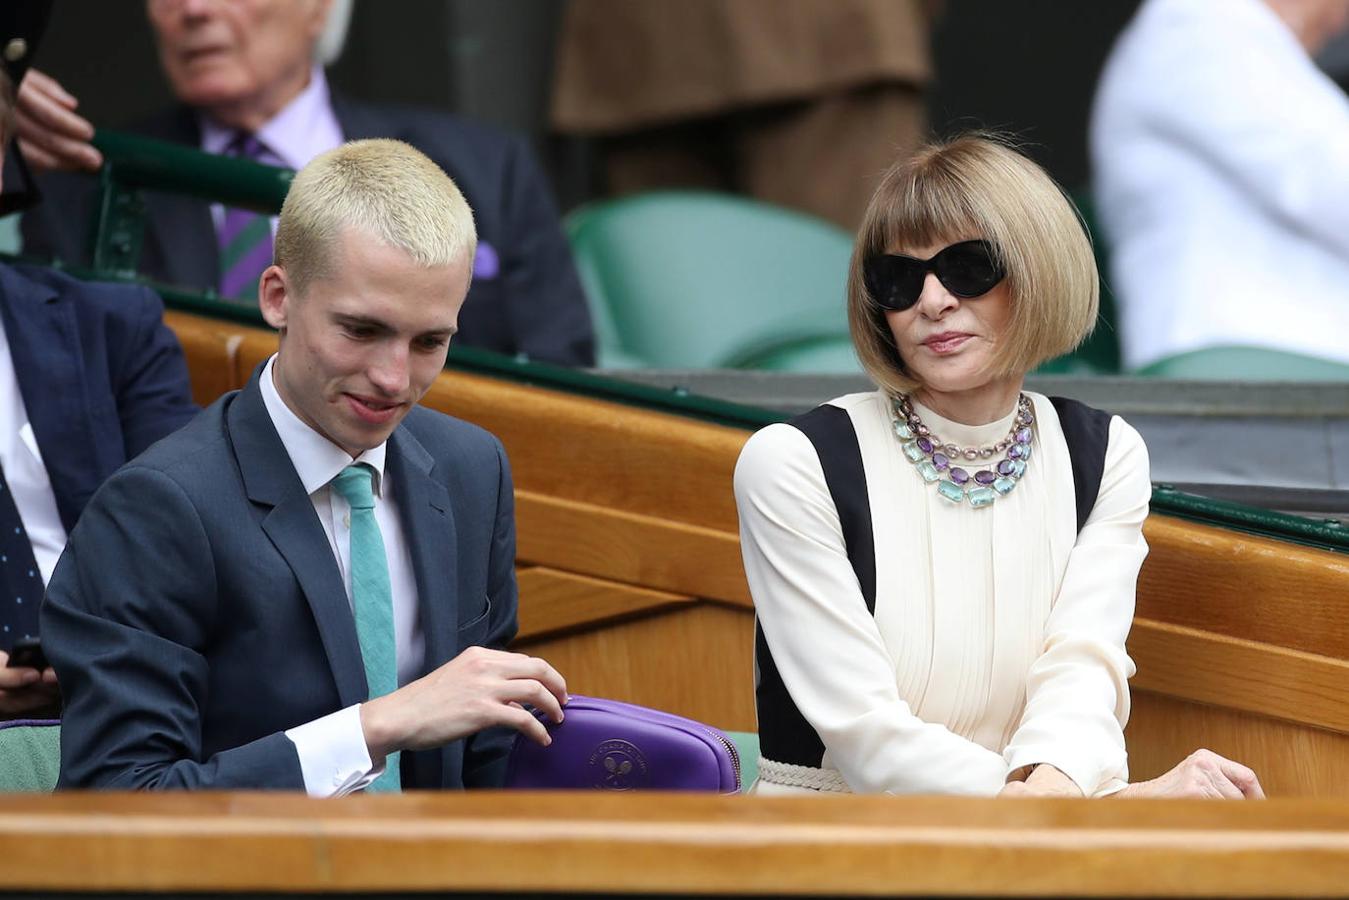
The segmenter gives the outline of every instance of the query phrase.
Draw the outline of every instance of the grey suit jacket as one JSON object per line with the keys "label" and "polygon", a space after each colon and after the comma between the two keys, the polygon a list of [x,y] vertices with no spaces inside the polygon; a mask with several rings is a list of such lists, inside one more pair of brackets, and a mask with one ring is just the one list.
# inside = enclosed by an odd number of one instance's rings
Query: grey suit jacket
{"label": "grey suit jacket", "polygon": [[[283,731],[368,698],[352,612],[328,540],[265,408],[256,376],[244,390],[225,395],[186,427],[115,473],[91,499],[53,576],[42,612],[44,644],[61,681],[64,698],[61,787],[304,789],[298,754]],[[389,439],[387,469],[410,543],[429,672],[474,644],[503,648],[515,634],[513,486],[504,452],[496,438],[475,426],[416,407]],[[511,734],[495,728],[436,751],[404,754],[404,786],[452,788],[499,783]]]}

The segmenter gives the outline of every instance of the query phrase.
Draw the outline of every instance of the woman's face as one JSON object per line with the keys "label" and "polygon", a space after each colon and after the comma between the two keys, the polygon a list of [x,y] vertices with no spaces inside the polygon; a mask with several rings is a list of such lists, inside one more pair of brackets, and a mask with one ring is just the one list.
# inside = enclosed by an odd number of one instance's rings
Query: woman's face
{"label": "woman's face", "polygon": [[[886,320],[907,370],[930,391],[942,394],[959,393],[983,388],[999,378],[993,363],[996,350],[1007,331],[1012,311],[1008,279],[1004,279],[986,293],[974,298],[961,298],[950,293],[933,272],[927,272],[918,301],[909,310],[885,312]],[[928,260],[953,242],[923,246],[897,246],[888,252]]]}

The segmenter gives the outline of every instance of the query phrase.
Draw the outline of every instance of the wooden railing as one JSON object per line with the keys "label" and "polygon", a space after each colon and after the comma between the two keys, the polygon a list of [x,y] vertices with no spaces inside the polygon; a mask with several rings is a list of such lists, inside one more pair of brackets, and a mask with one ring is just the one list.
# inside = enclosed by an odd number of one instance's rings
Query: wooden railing
{"label": "wooden railing", "polygon": [[448,892],[578,896],[644,894],[675,896],[1068,896],[1073,897],[1328,896],[1349,894],[1349,810],[1343,803],[1276,801],[1243,804],[1194,801],[1076,801],[869,797],[805,798],[720,797],[707,795],[474,793],[352,797],[339,802],[260,794],[0,796],[0,846],[4,846],[3,890],[51,893],[373,893]]}

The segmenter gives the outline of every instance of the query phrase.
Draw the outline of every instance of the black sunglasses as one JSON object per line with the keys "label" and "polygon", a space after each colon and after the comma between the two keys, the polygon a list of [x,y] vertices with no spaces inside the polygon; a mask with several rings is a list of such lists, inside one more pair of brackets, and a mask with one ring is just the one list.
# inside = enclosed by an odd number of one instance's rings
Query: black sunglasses
{"label": "black sunglasses", "polygon": [[886,311],[902,311],[911,308],[919,300],[927,273],[934,272],[942,285],[953,295],[965,299],[980,297],[1002,281],[1006,274],[999,262],[991,244],[983,240],[970,240],[950,245],[927,260],[895,254],[873,254],[863,261],[863,275],[866,288],[871,297]]}

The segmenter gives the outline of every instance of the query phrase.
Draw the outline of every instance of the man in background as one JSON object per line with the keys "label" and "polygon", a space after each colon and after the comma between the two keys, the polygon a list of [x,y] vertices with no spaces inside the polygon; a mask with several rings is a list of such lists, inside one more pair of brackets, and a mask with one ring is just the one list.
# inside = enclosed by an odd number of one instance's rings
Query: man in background
{"label": "man in background", "polygon": [[[54,670],[7,666],[15,643],[39,639],[38,612],[44,589],[66,544],[67,536],[98,486],[119,466],[191,419],[198,412],[190,397],[187,371],[177,339],[163,324],[161,300],[147,288],[84,282],[41,268],[0,264],[0,718],[48,716],[57,713],[59,700]],[[50,3],[13,0],[0,7],[0,162],[14,132],[14,85],[22,78],[38,42]]]}
{"label": "man in background", "polygon": [[1131,370],[1173,355],[1222,346],[1256,346],[1349,364],[1349,151],[1349,98],[1315,63],[1313,57],[1349,20],[1347,0],[1147,0],[1118,40],[1103,73],[1092,116],[1091,146],[1096,207],[1110,247],[1112,288],[1118,300],[1124,361]]}
{"label": "man in background", "polygon": [[[593,365],[594,349],[588,309],[548,186],[524,141],[448,115],[360,103],[330,92],[323,69],[314,63],[315,49],[329,11],[330,0],[257,0],[244,4],[211,0],[147,0],[147,12],[159,45],[161,65],[181,106],[144,123],[136,129],[147,136],[295,169],[346,140],[384,136],[407,141],[435,160],[459,184],[475,213],[479,242],[468,303],[461,318],[461,343],[565,365]],[[212,290],[251,306],[261,271],[269,264],[273,227],[265,227],[266,218],[184,197],[147,195],[148,224],[140,270],[167,283]],[[96,169],[102,160],[87,142],[93,128],[74,111],[75,101],[52,79],[35,72],[20,94],[21,136],[39,169]],[[94,186],[92,178],[58,175],[39,179],[49,200],[23,220],[25,251],[83,261]]]}

